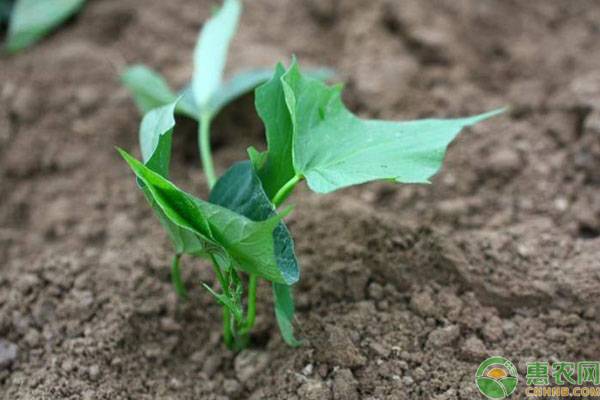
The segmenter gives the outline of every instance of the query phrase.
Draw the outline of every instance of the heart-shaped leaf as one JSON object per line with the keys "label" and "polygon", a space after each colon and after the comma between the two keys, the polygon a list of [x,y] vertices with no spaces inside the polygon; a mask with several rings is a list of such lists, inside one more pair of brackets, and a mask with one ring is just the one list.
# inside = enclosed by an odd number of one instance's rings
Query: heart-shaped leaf
{"label": "heart-shaped leaf", "polygon": [[267,155],[250,148],[249,153],[257,168],[266,191],[272,196],[287,182],[295,176],[305,177],[312,191],[325,193],[349,186],[376,180],[390,180],[406,183],[428,183],[430,177],[440,169],[447,147],[463,128],[484,120],[502,112],[498,110],[476,116],[457,119],[429,119],[399,122],[360,119],[347,110],[341,99],[341,85],[330,87],[318,80],[301,73],[295,60],[285,74],[279,65],[272,80],[257,89],[257,109],[266,127],[268,147]]}
{"label": "heart-shaped leaf", "polygon": [[322,82],[302,75],[295,60],[290,68],[281,79],[293,127],[293,163],[296,174],[304,176],[310,188],[315,192],[326,193],[345,187],[375,180],[392,180],[404,183],[429,183],[429,178],[440,169],[447,147],[463,128],[503,112],[499,110],[471,117],[456,119],[431,119],[397,122],[360,119],[345,108],[341,98],[341,86],[329,87]]}

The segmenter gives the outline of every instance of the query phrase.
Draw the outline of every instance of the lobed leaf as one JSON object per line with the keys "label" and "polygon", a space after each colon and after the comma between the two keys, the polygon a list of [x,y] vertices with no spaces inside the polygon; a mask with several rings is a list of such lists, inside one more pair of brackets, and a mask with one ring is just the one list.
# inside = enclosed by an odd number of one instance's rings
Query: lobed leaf
{"label": "lobed leaf", "polygon": [[194,53],[194,71],[192,79],[192,87],[195,100],[200,109],[204,109],[221,84],[223,74],[226,62],[229,45],[236,31],[241,11],[241,3],[237,0],[225,0],[221,9],[210,19],[205,23],[201,31]]}
{"label": "lobed leaf", "polygon": [[202,243],[205,251],[230,261],[236,267],[250,274],[255,274],[273,282],[290,284],[295,282],[289,275],[283,274],[279,268],[275,254],[275,246],[273,238],[273,231],[283,217],[285,213],[274,216],[264,221],[256,222],[228,209],[199,199],[181,190],[159,174],[153,171],[122,150],[118,150],[137,176],[148,189],[151,196],[171,222],[179,227],[193,232]]}
{"label": "lobed leaf", "polygon": [[23,49],[29,46],[47,34],[56,27],[80,10],[86,0],[16,0],[12,10],[7,37],[6,49],[10,52],[15,52]]}
{"label": "lobed leaf", "polygon": [[283,185],[295,175],[292,157],[293,151],[293,129],[292,120],[286,102],[282,78],[285,73],[285,69],[282,64],[278,64],[271,80],[258,88],[256,92],[255,103],[257,111],[265,126],[269,152],[263,167],[257,170],[267,195],[272,198]]}
{"label": "lobed leaf", "polygon": [[[387,179],[405,183],[428,183],[430,177],[440,169],[447,147],[463,128],[484,120],[502,112],[498,110],[467,118],[453,119],[427,119],[415,121],[397,122],[360,119],[345,108],[341,98],[341,86],[329,87],[320,81],[302,75],[295,60],[289,70],[281,77],[286,103],[292,123],[293,151],[292,157],[295,173],[305,177],[310,188],[316,192],[325,193],[349,186],[375,180]],[[272,153],[270,148],[267,165]]]}

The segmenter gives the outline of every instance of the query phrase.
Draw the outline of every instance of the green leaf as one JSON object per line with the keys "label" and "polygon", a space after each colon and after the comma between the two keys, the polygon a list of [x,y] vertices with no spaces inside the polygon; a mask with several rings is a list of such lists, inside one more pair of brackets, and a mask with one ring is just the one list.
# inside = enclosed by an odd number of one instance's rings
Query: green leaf
{"label": "green leaf", "polygon": [[136,104],[142,113],[146,113],[153,109],[164,105],[173,102],[177,97],[170,88],[166,81],[160,74],[149,68],[143,65],[135,65],[128,68],[121,75],[121,79],[124,85],[132,92]]}
{"label": "green leaf", "polygon": [[[276,215],[275,209],[265,192],[259,179],[249,161],[243,161],[235,164],[219,179],[211,192],[209,202],[225,207],[254,221],[263,221]],[[287,282],[296,282],[299,278],[299,269],[297,260],[295,256],[293,240],[289,231],[283,222],[280,222],[274,230],[272,236],[274,243],[274,249],[278,267]]]}
{"label": "green leaf", "polygon": [[200,110],[194,98],[193,90],[191,84],[188,84],[181,92],[181,103],[186,110],[194,110],[190,117],[198,121],[200,120],[199,113],[200,115]]}
{"label": "green leaf", "polygon": [[[126,69],[121,76],[122,83],[132,92],[137,108],[144,114],[155,108],[174,102],[178,97],[171,89],[163,76],[151,69],[143,65],[136,65]],[[177,102],[176,113],[187,116],[191,118],[196,118],[196,110],[195,106],[190,107],[189,104],[182,99]]]}
{"label": "green leaf", "polygon": [[9,52],[15,52],[27,47],[35,42],[80,10],[86,0],[17,0],[13,7],[9,27],[6,47]]}
{"label": "green leaf", "polygon": [[[430,177],[440,169],[448,145],[464,128],[503,112],[498,110],[472,117],[457,119],[427,119],[415,121],[396,122],[360,119],[346,109],[341,99],[341,86],[330,87],[317,80],[302,75],[295,61],[281,79],[293,127],[293,163],[296,174],[304,176],[310,188],[315,192],[326,193],[345,187],[375,180],[387,179],[407,183],[428,183]],[[269,159],[272,153],[269,149]]]}
{"label": "green leaf", "polygon": [[301,344],[295,337],[293,331],[294,305],[291,286],[280,284],[272,283],[276,317],[282,337],[287,344],[293,347],[297,347]]}
{"label": "green leaf", "polygon": [[267,158],[268,152],[265,151],[263,152],[258,151],[257,149],[252,146],[250,146],[247,150],[248,155],[251,162],[255,170],[258,171],[262,168],[263,168],[266,162]]}
{"label": "green leaf", "polygon": [[[231,78],[220,85],[209,101],[208,105],[201,111],[206,111],[214,115],[220,112],[223,108],[237,99],[249,93],[260,85],[270,80],[273,75],[272,69],[253,69],[251,70],[243,71],[236,74]],[[194,98],[193,90],[191,84],[188,84],[182,92],[182,99],[179,105],[187,110],[199,110],[199,107]],[[333,70],[326,68],[316,68],[307,71],[307,75],[323,80],[330,78],[334,75]],[[195,116],[191,117],[195,119],[199,118]]]}
{"label": "green leaf", "polygon": [[267,81],[272,75],[272,69],[254,69],[256,70],[243,71],[235,75],[220,86],[215,92],[211,98],[209,104],[210,111],[214,114],[218,113],[225,106],[240,97],[250,92],[259,85]]}
{"label": "green leaf", "polygon": [[153,199],[172,223],[182,228],[194,232],[203,243],[205,251],[214,254],[219,257],[233,261],[236,267],[250,274],[255,274],[273,282],[290,284],[296,282],[281,272],[278,266],[272,232],[286,214],[285,212],[260,222],[253,221],[228,209],[199,199],[181,190],[169,181],[145,166],[122,150],[118,150],[137,176],[147,187]]}
{"label": "green leaf", "polygon": [[259,169],[258,173],[269,198],[273,198],[280,188],[295,175],[292,157],[293,145],[293,129],[292,120],[286,102],[282,79],[285,72],[283,65],[277,64],[272,80],[257,88],[255,96],[255,101],[257,112],[265,124],[268,148],[268,153],[264,167]]}
{"label": "green leaf", "polygon": [[163,177],[168,178],[171,153],[172,137],[173,129],[175,125],[175,120],[173,116],[177,101],[171,103],[153,110],[146,114],[143,118],[140,126],[139,135],[139,139],[143,163],[153,171],[158,173]]}
{"label": "green leaf", "polygon": [[[266,81],[271,77],[272,73],[271,69],[255,69],[241,72],[235,75],[231,79],[220,85],[210,99],[208,104],[202,111],[208,112],[212,115],[216,115],[224,107],[235,100],[251,91],[256,87]],[[182,98],[180,105],[184,110],[201,110],[195,100],[192,85],[188,84],[181,93]],[[198,115],[192,115],[191,117],[198,120]],[[199,111],[193,111],[197,114]]]}
{"label": "green leaf", "polygon": [[[264,190],[251,162],[246,161],[235,164],[217,182],[210,195],[210,201],[235,211],[255,221],[261,221],[275,215],[275,209]],[[273,232],[273,238],[275,242],[275,251],[277,259],[277,264],[284,275],[296,282],[299,278],[299,267],[294,251],[294,244],[290,233],[284,223],[280,222]],[[300,343],[294,338],[292,321],[294,313],[293,299],[289,285],[273,283],[276,318],[284,341],[292,346],[296,346]]]}
{"label": "green leaf", "polygon": [[[163,177],[168,179],[172,141],[172,135],[175,122],[173,115],[177,100],[171,103],[153,110],[145,115],[140,126],[139,136],[142,158],[146,166]],[[178,254],[186,253],[197,256],[203,255],[204,247],[203,243],[190,231],[172,223],[166,216],[159,205],[155,202],[149,190],[139,179],[138,182],[151,206],[168,234]]]}
{"label": "green leaf", "polygon": [[216,114],[220,109],[234,100],[251,91],[259,85],[269,80],[272,75],[272,69],[256,69],[254,70],[243,71],[238,73],[219,87],[211,98],[210,103],[210,107]]}
{"label": "green leaf", "polygon": [[192,86],[195,100],[202,111],[205,108],[221,84],[223,74],[226,62],[229,45],[236,31],[241,11],[241,5],[239,0],[225,0],[223,7],[210,19],[205,23],[202,29],[195,49],[194,58],[194,71],[192,79]]}
{"label": "green leaf", "polygon": [[[177,97],[165,80],[160,74],[143,65],[135,65],[127,69],[121,76],[122,83],[133,93],[135,103],[142,113],[146,113],[155,108],[173,102]],[[254,69],[238,73],[220,85],[210,100],[206,110],[215,116],[222,108],[251,91],[271,78],[273,74],[272,69]],[[197,120],[199,119],[199,107],[195,101],[192,86],[190,82],[180,93],[181,100],[177,103],[175,113]],[[327,79],[333,75],[333,71],[326,68],[318,68],[307,71],[307,75],[322,79]]]}

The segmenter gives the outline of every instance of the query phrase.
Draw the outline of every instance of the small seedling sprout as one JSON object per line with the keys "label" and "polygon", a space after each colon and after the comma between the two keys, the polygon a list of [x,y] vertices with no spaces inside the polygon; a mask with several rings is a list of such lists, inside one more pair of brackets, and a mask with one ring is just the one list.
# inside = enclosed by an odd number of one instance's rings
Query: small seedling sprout
{"label": "small seedling sprout", "polygon": [[[203,26],[194,55],[195,66],[191,84],[178,95],[171,91],[163,78],[145,67],[132,67],[123,76],[124,83],[132,90],[138,107],[145,112],[140,129],[141,163],[124,151],[118,150],[137,177],[138,183],[170,237],[175,249],[172,267],[173,284],[180,297],[186,297],[185,286],[180,273],[180,258],[185,254],[210,260],[221,290],[204,285],[222,307],[224,341],[229,348],[239,350],[248,346],[251,331],[255,322],[258,281],[264,279],[272,283],[275,313],[282,337],[291,346],[300,345],[293,332],[294,305],[292,287],[301,277],[291,235],[282,219],[291,212],[290,206],[277,212],[300,182],[305,181],[311,190],[318,193],[328,193],[354,185],[380,180],[408,183],[426,183],[441,167],[447,147],[462,129],[498,114],[501,110],[460,119],[429,119],[399,122],[361,119],[350,112],[341,101],[342,86],[329,86],[317,77],[302,73],[295,58],[287,68],[280,64],[267,74],[263,71],[245,72],[222,84],[227,50],[236,28],[241,11],[239,0],[225,0],[224,6]],[[248,149],[249,160],[234,164],[217,180],[210,147],[210,124],[217,112],[230,102],[259,84],[255,94],[256,109],[266,128],[267,150],[262,153],[252,147]],[[199,121],[199,145],[203,169],[210,192],[208,202],[178,188],[168,178],[175,113],[183,114]]]}

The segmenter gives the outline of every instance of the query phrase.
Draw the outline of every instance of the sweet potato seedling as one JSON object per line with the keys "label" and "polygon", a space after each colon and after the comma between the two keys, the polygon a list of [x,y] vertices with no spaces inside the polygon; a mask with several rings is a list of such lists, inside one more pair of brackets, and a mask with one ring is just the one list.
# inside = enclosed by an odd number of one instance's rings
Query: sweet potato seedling
{"label": "sweet potato seedling", "polygon": [[[169,111],[173,107],[175,113],[198,121],[198,142],[202,165],[210,189],[215,185],[216,179],[210,147],[210,129],[211,121],[223,107],[270,79],[274,70],[261,68],[246,70],[236,74],[223,83],[223,72],[225,67],[229,45],[237,28],[241,11],[241,3],[237,0],[226,0],[223,7],[203,26],[199,34],[194,54],[194,70],[191,82],[177,94],[171,89],[165,79],[158,73],[143,65],[137,65],[127,68],[121,76],[124,85],[132,92],[135,102],[142,113],[147,113],[159,107]],[[140,134],[142,149],[152,147],[151,142],[158,133],[152,130],[162,128],[158,124],[175,123],[171,116],[172,110],[165,113],[155,113],[143,122]],[[191,253],[179,238],[183,233],[177,236],[171,235],[176,252],[172,264],[173,283],[179,296],[186,297],[185,289],[180,276],[180,258],[183,253]],[[327,68],[309,69],[308,75],[320,79],[326,79],[333,76],[333,71]],[[154,118],[163,118],[160,122]],[[170,231],[176,228],[169,226]]]}
{"label": "sweet potato seedling", "polygon": [[[184,294],[179,268],[179,257],[185,254],[210,260],[220,287],[204,286],[222,306],[224,341],[230,349],[240,349],[248,346],[250,333],[255,321],[258,279],[271,282],[276,318],[284,341],[293,347],[298,345],[292,326],[294,311],[292,287],[301,277],[291,234],[282,220],[292,209],[278,210],[299,183],[305,181],[310,189],[318,193],[327,193],[350,186],[378,180],[406,183],[426,183],[440,169],[447,147],[463,128],[498,114],[501,110],[461,119],[430,119],[400,122],[361,119],[350,112],[341,101],[341,86],[328,86],[320,80],[302,73],[295,58],[288,68],[278,64],[269,80],[256,89],[255,96],[256,109],[266,128],[267,151],[248,149],[249,160],[232,165],[217,181],[211,160],[210,148],[204,134],[216,109],[214,98],[219,91],[227,45],[240,12],[239,2],[227,0],[221,10],[204,27],[196,53],[196,66],[190,91],[178,98],[172,94],[155,103],[137,95],[138,103],[149,107],[160,105],[145,114],[140,129],[141,163],[124,151],[119,151],[137,177],[138,183],[169,235],[175,247],[172,276],[179,293]],[[172,136],[175,125],[174,113],[180,110],[200,120],[200,146],[204,169],[211,192],[208,200],[203,200],[183,191],[168,179]],[[135,93],[152,92],[154,87],[143,87]],[[203,43],[209,37],[212,45]],[[171,99],[167,105],[158,104]],[[201,67],[207,61],[212,65]]]}

